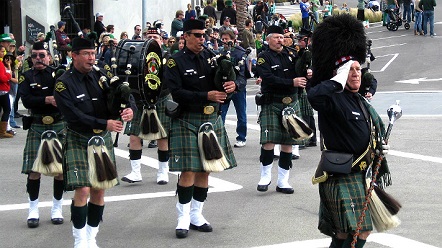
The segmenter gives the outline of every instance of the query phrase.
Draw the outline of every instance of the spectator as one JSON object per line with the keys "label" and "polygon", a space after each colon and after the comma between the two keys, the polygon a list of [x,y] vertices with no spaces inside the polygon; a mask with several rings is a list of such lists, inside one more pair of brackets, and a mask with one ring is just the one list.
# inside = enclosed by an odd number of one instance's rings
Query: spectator
{"label": "spectator", "polygon": [[123,31],[120,35],[120,40],[123,40],[128,39],[128,33],[125,31]]}
{"label": "spectator", "polygon": [[220,21],[220,25],[224,25],[223,24],[222,22],[225,20],[225,17],[229,17],[230,19],[230,24],[232,25],[236,25],[236,11],[237,10],[233,9],[233,5],[232,0],[227,0],[225,1],[226,9],[225,7],[221,13]]}
{"label": "spectator", "polygon": [[66,52],[68,49],[68,45],[71,41],[67,34],[64,31],[66,22],[62,21],[59,21],[57,24],[58,29],[55,31],[57,47],[58,51],[62,52],[61,53],[61,64],[65,64],[67,63],[66,58]]}
{"label": "spectator", "polygon": [[[11,72],[7,71],[3,63],[0,63],[0,109],[2,113],[1,117],[0,128],[0,138],[12,138],[14,135],[7,132],[8,121],[10,112],[11,110],[8,92],[9,92],[10,88],[9,80],[11,79]],[[12,40],[7,33],[0,36],[0,59],[3,59],[6,50],[6,46],[8,46]]]}
{"label": "spectator", "polygon": [[414,34],[417,35],[423,35],[422,26],[422,10],[419,6],[419,4],[420,0],[415,0],[414,8],[415,12],[415,17]]}
{"label": "spectator", "polygon": [[347,3],[344,2],[342,5],[341,10],[343,10],[347,12],[349,12],[349,7],[348,9]]}
{"label": "spectator", "polygon": [[411,22],[411,0],[403,0],[403,21],[407,21],[405,22],[409,23]]}
{"label": "spectator", "polygon": [[140,36],[141,32],[141,26],[139,25],[135,25],[134,28],[134,35],[132,36],[132,40],[140,40],[143,38]]}
{"label": "spectator", "polygon": [[109,37],[112,39],[116,38],[114,36],[114,25],[108,25],[106,28],[106,32],[109,33]]}
{"label": "spectator", "polygon": [[103,18],[104,18],[102,13],[98,12],[97,14],[96,12],[96,20],[94,24],[94,28],[93,30],[97,33],[97,37],[100,37],[101,33],[106,32],[106,27],[103,23]]}
{"label": "spectator", "polygon": [[434,32],[434,8],[436,5],[436,1],[434,0],[422,0],[419,2],[419,6],[423,11],[423,26],[424,36],[428,35],[427,34],[427,25],[429,22],[430,26],[430,35],[432,38],[436,35]]}
{"label": "spectator", "polygon": [[210,17],[214,19],[215,23],[217,22],[217,17],[216,13],[215,8],[211,5],[213,1],[211,0],[207,0],[207,5],[208,6],[204,7],[203,14],[207,15],[210,19]]}
{"label": "spectator", "polygon": [[301,13],[302,17],[302,27],[306,29],[309,29],[309,13],[311,6],[310,8],[309,0],[302,0],[299,6],[300,6]]}
{"label": "spectator", "polygon": [[250,77],[251,75],[253,78],[252,67],[252,59],[256,59],[256,46],[252,31],[253,26],[253,22],[250,18],[245,21],[245,28],[242,33],[242,41],[241,46],[246,49],[250,48],[251,50],[247,58],[247,68],[250,73]]}
{"label": "spectator", "polygon": [[171,36],[177,37],[176,36],[178,31],[182,31],[183,29],[183,25],[184,13],[182,10],[178,10],[177,12],[176,10],[175,19],[172,21],[171,26]]}
{"label": "spectator", "polygon": [[324,19],[332,15],[333,6],[331,5],[330,5],[329,1],[325,1],[324,4],[324,9],[322,10],[323,14],[323,19]]}
{"label": "spectator", "polygon": [[225,17],[224,17],[222,26],[219,28],[219,32],[221,33],[227,30],[229,30],[233,31],[233,30],[230,24],[231,24],[231,19],[227,16]]}
{"label": "spectator", "polygon": [[187,9],[185,13],[185,17],[184,21],[191,19],[196,19],[196,13],[194,9],[192,9],[192,5],[190,4],[191,3],[187,4]]}
{"label": "spectator", "polygon": [[[319,0],[310,0],[311,4],[311,10],[315,19],[316,19],[316,22],[315,23],[319,22],[319,10],[320,4]],[[314,30],[314,26],[315,26],[314,24],[311,28],[312,32]]]}
{"label": "spectator", "polygon": [[225,5],[224,0],[217,0],[217,10],[219,11],[223,11],[225,7]]}

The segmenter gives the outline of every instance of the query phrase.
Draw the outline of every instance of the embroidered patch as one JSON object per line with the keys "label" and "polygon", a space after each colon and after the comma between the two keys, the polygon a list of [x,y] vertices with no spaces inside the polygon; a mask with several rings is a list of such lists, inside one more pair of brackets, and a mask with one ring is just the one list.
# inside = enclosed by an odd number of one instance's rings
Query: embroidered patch
{"label": "embroidered patch", "polygon": [[263,65],[261,64],[265,63],[265,59],[263,58],[259,58],[257,62],[258,65]]}
{"label": "embroidered patch", "polygon": [[22,83],[25,79],[25,78],[22,74],[19,78],[19,83]]}
{"label": "embroidered patch", "polygon": [[174,59],[170,58],[172,59],[169,59],[167,62],[167,66],[170,68],[174,68],[172,67],[176,66],[176,61],[175,63]]}
{"label": "embroidered patch", "polygon": [[61,82],[57,82],[55,86],[55,90],[58,92],[61,92],[66,89],[66,88],[63,82],[59,81]]}

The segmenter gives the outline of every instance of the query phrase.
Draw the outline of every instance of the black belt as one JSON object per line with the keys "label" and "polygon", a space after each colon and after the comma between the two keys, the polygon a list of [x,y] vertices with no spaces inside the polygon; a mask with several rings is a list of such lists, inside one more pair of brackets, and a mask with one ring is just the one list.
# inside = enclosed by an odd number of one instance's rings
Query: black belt
{"label": "black belt", "polygon": [[219,104],[215,105],[204,105],[206,106],[191,105],[183,106],[184,111],[187,111],[195,113],[199,113],[209,115],[213,113],[218,113],[219,111]]}
{"label": "black belt", "polygon": [[279,95],[265,94],[265,104],[276,103],[282,103],[287,105],[295,101],[295,99],[293,95],[288,95],[290,96],[284,95]]}
{"label": "black belt", "polygon": [[33,119],[33,123],[38,124],[43,124],[48,125],[53,124],[59,122],[63,120],[63,116],[59,114],[55,115],[51,115],[50,114],[46,115],[32,115]]}
{"label": "black belt", "polygon": [[98,129],[94,129],[83,127],[75,126],[71,125],[68,125],[68,128],[78,133],[85,134],[102,134],[105,130]]}

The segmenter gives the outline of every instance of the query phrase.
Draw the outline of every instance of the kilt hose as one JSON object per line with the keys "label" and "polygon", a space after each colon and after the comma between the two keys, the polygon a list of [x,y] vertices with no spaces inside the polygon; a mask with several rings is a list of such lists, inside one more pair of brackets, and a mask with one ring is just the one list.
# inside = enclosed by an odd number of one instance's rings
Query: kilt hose
{"label": "kilt hose", "polygon": [[66,123],[62,121],[56,123],[48,125],[44,124],[32,124],[28,132],[25,146],[23,154],[23,164],[21,173],[25,174],[29,174],[32,170],[34,162],[37,157],[37,153],[41,142],[41,137],[42,133],[48,130],[52,130],[56,132],[59,140],[63,145],[65,137],[65,129]]}
{"label": "kilt hose", "polygon": [[[158,117],[160,121],[167,133],[168,133],[170,126],[170,119],[165,113],[166,104],[167,100],[172,100],[172,98],[171,94],[167,94],[159,98],[159,99],[155,106],[157,111]],[[124,134],[129,135],[133,135],[137,136],[140,134],[141,130],[141,119],[143,111],[142,107],[135,111],[135,112],[132,120],[126,124],[126,127],[124,131]]]}
{"label": "kilt hose", "polygon": [[[293,94],[295,95],[290,95],[291,99],[296,99],[288,105],[281,102],[274,102],[267,104],[261,105],[261,111],[259,115],[260,133],[260,144],[264,144],[269,143],[287,145],[294,145],[299,144],[303,141],[297,141],[291,137],[288,132],[284,127],[282,123],[282,110],[286,107],[291,107],[294,109],[297,116],[301,117],[300,106],[297,94]],[[278,95],[274,95],[278,97],[283,97]]]}
{"label": "kilt hose", "polygon": [[[319,184],[320,203],[319,220],[320,224],[318,228],[324,234],[330,235],[330,231],[348,233],[355,231],[363,208],[363,203],[365,200],[366,193],[365,180],[365,172],[359,172],[338,176],[331,176],[324,182]],[[373,228],[370,212],[367,208],[365,220],[361,224],[361,231],[371,231]]]}
{"label": "kilt hose", "polygon": [[64,146],[63,147],[63,168],[64,184],[65,191],[71,191],[76,189],[74,188],[85,187],[91,187],[88,177],[88,172],[89,170],[87,150],[88,146],[88,141],[94,136],[100,136],[104,139],[106,148],[108,149],[110,159],[115,165],[115,158],[112,139],[111,132],[105,130],[100,135],[92,133],[87,133],[80,134],[68,128],[67,127],[67,132]]}
{"label": "kilt hose", "polygon": [[198,131],[201,125],[206,122],[211,122],[219,143],[223,150],[227,160],[232,168],[237,166],[235,158],[221,117],[216,112],[209,115],[198,113],[183,112],[179,118],[171,119],[171,124],[169,134],[169,139],[170,159],[169,161],[170,171],[181,171],[204,172],[203,166],[200,158],[200,154],[198,146]]}

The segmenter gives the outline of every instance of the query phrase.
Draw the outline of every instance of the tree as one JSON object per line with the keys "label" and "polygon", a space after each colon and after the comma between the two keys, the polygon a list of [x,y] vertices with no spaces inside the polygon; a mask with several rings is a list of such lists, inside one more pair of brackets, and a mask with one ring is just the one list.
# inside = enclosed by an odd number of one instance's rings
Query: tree
{"label": "tree", "polygon": [[236,25],[238,30],[238,36],[239,38],[241,34],[245,27],[245,22],[247,18],[248,14],[247,9],[247,0],[237,0],[235,1],[236,5],[236,13],[237,21]]}

